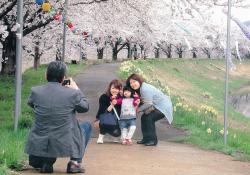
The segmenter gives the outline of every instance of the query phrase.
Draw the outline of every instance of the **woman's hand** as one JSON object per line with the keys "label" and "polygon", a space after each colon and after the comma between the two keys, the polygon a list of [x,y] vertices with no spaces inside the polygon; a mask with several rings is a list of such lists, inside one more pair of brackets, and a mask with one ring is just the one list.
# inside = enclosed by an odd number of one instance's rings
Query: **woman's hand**
{"label": "woman's hand", "polygon": [[108,112],[111,112],[114,106],[112,103],[111,104],[107,109]]}
{"label": "woman's hand", "polygon": [[140,99],[137,99],[135,102],[135,103],[137,107],[140,103]]}
{"label": "woman's hand", "polygon": [[94,121],[94,125],[93,123],[94,127],[94,128],[99,129],[99,125],[100,121],[98,120]]}
{"label": "woman's hand", "polygon": [[139,96],[136,91],[133,96],[135,98],[139,98]]}
{"label": "woman's hand", "polygon": [[117,100],[115,99],[114,98],[111,102],[111,103],[113,106],[117,104]]}
{"label": "woman's hand", "polygon": [[115,94],[111,96],[111,98],[112,100],[117,98],[117,94]]}

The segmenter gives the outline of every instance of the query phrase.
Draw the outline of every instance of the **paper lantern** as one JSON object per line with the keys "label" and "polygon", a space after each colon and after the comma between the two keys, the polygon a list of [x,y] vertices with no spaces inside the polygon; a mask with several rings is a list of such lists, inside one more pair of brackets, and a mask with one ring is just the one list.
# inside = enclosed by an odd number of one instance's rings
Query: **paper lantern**
{"label": "paper lantern", "polygon": [[83,34],[85,36],[89,35],[88,34],[88,33],[84,31]]}
{"label": "paper lantern", "polygon": [[77,33],[77,29],[73,29],[72,31],[75,35]]}
{"label": "paper lantern", "polygon": [[73,24],[72,23],[68,23],[67,25],[70,29],[73,28]]}
{"label": "paper lantern", "polygon": [[61,14],[60,13],[56,13],[54,17],[55,20],[59,21],[61,18]]}
{"label": "paper lantern", "polygon": [[56,13],[55,9],[52,7],[51,8],[49,11],[49,15],[54,16]]}
{"label": "paper lantern", "polygon": [[42,10],[46,12],[48,12],[50,10],[51,6],[49,2],[46,2],[42,4]]}
{"label": "paper lantern", "polygon": [[77,29],[77,34],[79,35],[81,33],[80,29]]}
{"label": "paper lantern", "polygon": [[36,0],[36,2],[38,5],[42,5],[44,2],[44,0]]}
{"label": "paper lantern", "polygon": [[83,37],[86,39],[88,36],[88,32],[83,32]]}

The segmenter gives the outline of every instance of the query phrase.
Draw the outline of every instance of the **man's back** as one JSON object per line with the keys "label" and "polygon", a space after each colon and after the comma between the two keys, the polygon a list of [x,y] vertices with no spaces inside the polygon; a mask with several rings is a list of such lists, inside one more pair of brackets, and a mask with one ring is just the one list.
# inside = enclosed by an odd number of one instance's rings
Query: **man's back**
{"label": "man's back", "polygon": [[82,144],[81,135],[81,130],[79,126],[75,116],[75,112],[84,112],[88,111],[88,103],[86,99],[80,90],[71,89],[63,86],[59,83],[55,82],[50,82],[46,85],[40,86],[32,88],[32,92],[28,102],[29,105],[34,108],[35,117],[33,125],[31,131],[26,149],[27,153],[29,154],[48,157],[48,156],[53,157],[72,156],[72,154],[76,157],[76,155],[81,154],[82,150],[76,150],[77,147]]}

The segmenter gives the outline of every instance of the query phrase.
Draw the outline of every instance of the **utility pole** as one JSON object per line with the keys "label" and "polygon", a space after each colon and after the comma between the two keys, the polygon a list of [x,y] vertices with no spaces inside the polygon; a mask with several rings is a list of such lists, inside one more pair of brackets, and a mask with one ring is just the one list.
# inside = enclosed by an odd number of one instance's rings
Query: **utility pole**
{"label": "utility pole", "polygon": [[231,53],[230,40],[231,20],[231,0],[228,0],[228,4],[227,21],[227,40],[226,57],[226,66],[225,83],[225,93],[224,110],[224,143],[226,146],[227,142],[227,134],[228,114],[228,88],[229,70],[229,60],[231,60]]}
{"label": "utility pole", "polygon": [[63,43],[62,58],[63,63],[65,60],[65,51],[66,47],[65,49],[66,45],[66,37],[67,23],[66,25],[67,19],[67,14],[68,4],[68,0],[65,0],[64,5],[64,9],[63,20],[64,24],[63,33]]}
{"label": "utility pole", "polygon": [[82,61],[82,55],[83,57],[82,52],[82,39],[80,38],[79,46],[80,48],[80,61]]}
{"label": "utility pole", "polygon": [[21,114],[21,98],[22,80],[22,46],[23,28],[23,0],[18,0],[17,3],[17,21],[16,26],[17,24],[16,43],[16,75],[15,80],[16,78],[15,85],[16,90],[15,101],[14,127],[14,131],[17,131],[18,125],[18,120]]}

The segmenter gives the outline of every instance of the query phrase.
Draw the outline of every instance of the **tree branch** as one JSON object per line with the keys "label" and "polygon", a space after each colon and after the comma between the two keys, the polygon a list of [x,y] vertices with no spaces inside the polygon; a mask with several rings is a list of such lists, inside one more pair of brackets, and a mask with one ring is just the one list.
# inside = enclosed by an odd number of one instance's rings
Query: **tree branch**
{"label": "tree branch", "polygon": [[[8,7],[4,9],[2,13],[0,13],[0,20],[8,13],[11,11],[16,4],[17,2],[17,0],[14,0]],[[2,8],[2,7],[1,6],[1,8]]]}
{"label": "tree branch", "polygon": [[39,23],[28,28],[25,28],[23,32],[23,36],[24,36],[32,32],[37,29],[45,26],[54,20],[53,18],[49,18],[51,19],[45,20],[47,21],[43,23],[41,20]]}
{"label": "tree branch", "polygon": [[89,1],[85,2],[87,1],[83,2],[79,2],[71,4],[69,5],[75,5],[88,4],[99,3],[103,2],[107,2],[109,0],[91,0]]}
{"label": "tree branch", "polygon": [[123,47],[127,45],[127,42],[123,43],[123,44],[117,51],[118,54],[119,52],[119,51],[123,49]]}
{"label": "tree branch", "polygon": [[[29,11],[28,10],[24,16],[24,22],[27,23],[31,23],[35,20],[37,15],[42,12],[42,9],[40,8],[32,14],[31,15]],[[31,19],[27,20],[25,20],[29,17]]]}

